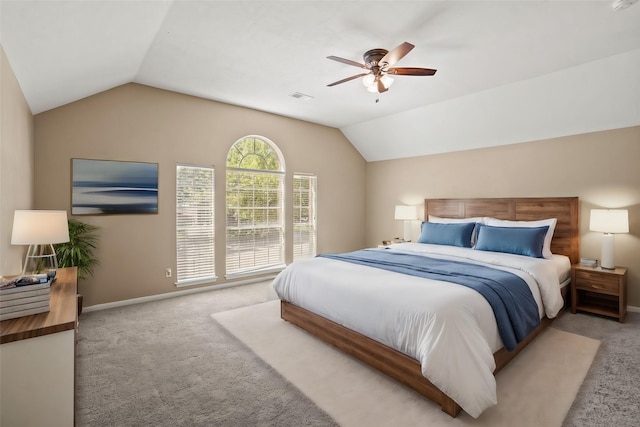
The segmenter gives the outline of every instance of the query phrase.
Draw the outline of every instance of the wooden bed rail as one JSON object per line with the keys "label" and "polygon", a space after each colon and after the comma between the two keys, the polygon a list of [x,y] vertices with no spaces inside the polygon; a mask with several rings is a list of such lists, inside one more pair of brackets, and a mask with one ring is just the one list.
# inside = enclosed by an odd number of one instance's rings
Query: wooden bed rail
{"label": "wooden bed rail", "polygon": [[303,329],[313,335],[374,368],[384,373],[421,394],[440,405],[443,411],[454,418],[461,410],[460,406],[423,376],[421,371],[420,362],[378,342],[300,307],[281,301],[281,318]]}

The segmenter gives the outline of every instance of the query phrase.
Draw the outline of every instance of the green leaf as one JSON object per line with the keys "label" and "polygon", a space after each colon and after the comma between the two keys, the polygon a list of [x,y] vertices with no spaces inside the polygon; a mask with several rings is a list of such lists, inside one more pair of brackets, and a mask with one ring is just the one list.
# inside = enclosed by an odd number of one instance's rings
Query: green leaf
{"label": "green leaf", "polygon": [[75,219],[68,219],[69,233],[69,242],[55,244],[54,246],[58,260],[59,267],[78,267],[78,279],[85,279],[93,275],[94,267],[100,263],[93,255],[93,251],[97,246],[98,237],[95,233],[99,230],[99,227],[79,221]]}

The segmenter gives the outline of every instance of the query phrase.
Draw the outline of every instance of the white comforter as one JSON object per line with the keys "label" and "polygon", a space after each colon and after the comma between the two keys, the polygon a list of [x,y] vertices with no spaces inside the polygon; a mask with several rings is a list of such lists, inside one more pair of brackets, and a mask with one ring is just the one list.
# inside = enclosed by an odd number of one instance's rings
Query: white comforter
{"label": "white comforter", "polygon": [[[273,285],[279,298],[313,312],[402,352],[420,361],[423,375],[454,400],[471,416],[477,417],[487,408],[497,403],[493,353],[502,347],[493,312],[488,302],[477,292],[464,286],[406,275],[328,258],[314,258],[294,262],[278,275]],[[540,316],[555,317],[563,305],[559,283],[558,262],[521,256],[454,247],[412,243],[392,245],[391,250],[489,264],[515,273],[527,282],[540,308]]]}

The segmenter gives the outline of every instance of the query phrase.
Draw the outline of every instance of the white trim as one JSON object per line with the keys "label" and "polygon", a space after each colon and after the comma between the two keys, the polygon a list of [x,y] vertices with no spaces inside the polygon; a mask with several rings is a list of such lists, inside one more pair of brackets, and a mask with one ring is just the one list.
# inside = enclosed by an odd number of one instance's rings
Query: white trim
{"label": "white trim", "polygon": [[227,166],[227,170],[230,170],[236,172],[243,172],[262,173],[266,173],[264,172],[282,175],[284,175],[287,173],[284,171],[279,170],[261,169],[251,169],[247,168],[231,167]]}
{"label": "white trim", "polygon": [[276,274],[238,281],[230,282],[222,284],[171,292],[143,297],[136,298],[89,306],[83,308],[83,312],[90,312],[126,306],[136,304],[154,301],[197,293],[216,290],[254,283],[275,279]]}
{"label": "white trim", "polygon": [[230,280],[242,277],[252,276],[260,274],[269,273],[278,273],[286,268],[286,264],[279,264],[277,265],[269,266],[256,269],[253,269],[236,272],[230,273],[225,275],[226,279]]}
{"label": "white trim", "polygon": [[174,283],[176,287],[182,287],[193,286],[217,281],[218,277],[216,276],[212,276],[208,277],[201,277],[177,281]]}
{"label": "white trim", "polygon": [[[221,284],[191,289],[184,290],[149,296],[101,304],[85,307],[83,307],[83,312],[90,312],[126,306],[141,303],[154,301],[186,295],[196,293],[216,290],[249,284],[273,279],[277,276],[275,274],[266,276]],[[627,306],[627,311],[629,312],[640,313],[640,307],[631,306]]]}

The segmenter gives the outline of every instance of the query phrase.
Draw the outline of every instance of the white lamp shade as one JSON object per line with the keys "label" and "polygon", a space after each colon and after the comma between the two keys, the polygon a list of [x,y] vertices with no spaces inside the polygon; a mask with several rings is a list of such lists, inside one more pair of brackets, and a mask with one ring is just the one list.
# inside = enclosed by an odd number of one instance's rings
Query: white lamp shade
{"label": "white lamp shade", "polygon": [[[376,80],[376,76],[373,74],[368,74],[363,78],[362,82],[369,92],[378,92],[378,84]],[[389,76],[385,74],[378,78],[385,88],[389,88],[393,83],[394,79]]]}
{"label": "white lamp shade", "polygon": [[397,205],[395,208],[395,220],[417,220],[417,206]]}
{"label": "white lamp shade", "polygon": [[368,88],[372,86],[375,86],[375,77],[373,74],[369,74],[365,76],[364,77],[362,81],[363,85]]}
{"label": "white lamp shade", "polygon": [[590,230],[605,233],[629,233],[628,210],[618,210],[596,209],[592,209],[590,216]]}
{"label": "white lamp shade", "polygon": [[383,84],[385,88],[389,88],[393,83],[394,81],[395,80],[386,74],[380,78],[380,79]]}
{"label": "white lamp shade", "polygon": [[66,211],[40,210],[15,210],[14,217],[11,244],[16,245],[35,245],[60,243],[69,241],[69,232]]}

